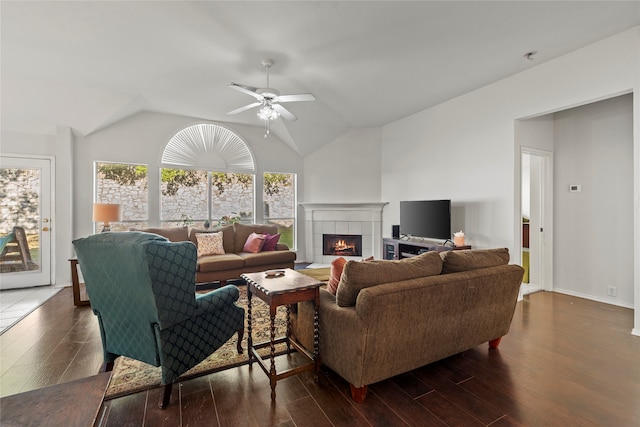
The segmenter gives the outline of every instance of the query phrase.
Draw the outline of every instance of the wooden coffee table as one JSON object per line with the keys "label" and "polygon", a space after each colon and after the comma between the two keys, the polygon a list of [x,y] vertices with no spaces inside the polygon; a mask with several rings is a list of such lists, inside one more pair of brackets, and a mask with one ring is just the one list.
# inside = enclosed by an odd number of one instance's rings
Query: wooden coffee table
{"label": "wooden coffee table", "polygon": [[[314,378],[317,382],[320,364],[319,347],[319,288],[323,283],[291,269],[284,269],[284,275],[268,277],[265,272],[241,274],[241,277],[247,282],[247,303],[249,366],[256,361],[269,378],[271,387],[271,398],[275,400],[275,387],[278,380],[309,370],[314,370]],[[303,301],[312,301],[315,307],[314,322],[314,348],[312,354],[300,344],[296,338],[292,336],[290,326],[290,305]],[[270,340],[262,343],[253,344],[252,335],[252,297],[253,293],[270,306]],[[287,352],[291,352],[291,345],[311,362],[277,373],[275,366],[275,345],[283,342],[287,344]],[[286,337],[275,338],[275,316],[279,305],[286,305],[286,318],[287,326]],[[266,347],[270,347],[270,365],[269,370],[257,350]]]}

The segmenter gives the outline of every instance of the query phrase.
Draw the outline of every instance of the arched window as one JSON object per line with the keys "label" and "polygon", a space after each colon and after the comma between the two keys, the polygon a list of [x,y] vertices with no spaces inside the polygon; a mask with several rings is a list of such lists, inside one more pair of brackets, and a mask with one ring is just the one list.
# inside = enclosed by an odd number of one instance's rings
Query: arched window
{"label": "arched window", "polygon": [[189,224],[199,226],[216,225],[226,217],[252,224],[255,220],[254,197],[255,165],[254,158],[246,143],[237,134],[226,128],[213,124],[199,124],[185,128],[172,137],[166,146],[162,155],[161,182],[161,220],[163,224],[170,225]]}
{"label": "arched window", "polygon": [[192,168],[199,168],[207,170],[215,170],[223,172],[230,172],[255,174],[255,165],[253,156],[245,142],[236,134],[230,130],[221,126],[213,124],[197,124],[184,129],[171,138],[164,151],[161,160],[163,165],[169,165]]}

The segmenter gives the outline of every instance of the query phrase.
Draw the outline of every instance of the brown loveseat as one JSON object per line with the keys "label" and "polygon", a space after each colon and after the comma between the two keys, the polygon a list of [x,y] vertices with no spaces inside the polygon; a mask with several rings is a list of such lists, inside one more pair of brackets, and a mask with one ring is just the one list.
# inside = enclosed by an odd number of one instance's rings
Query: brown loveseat
{"label": "brown loveseat", "polygon": [[[431,252],[397,261],[349,261],[345,266],[335,296],[321,287],[319,315],[321,362],[349,382],[353,400],[360,402],[366,397],[366,386],[469,349],[487,341],[492,349],[498,346],[501,337],[508,333],[514,312],[524,269],[517,265],[508,265],[509,254],[507,249],[450,251],[441,254]],[[313,305],[309,302],[298,304],[297,314],[292,315],[292,332],[306,348],[312,348]]]}
{"label": "brown loveseat", "polygon": [[294,268],[294,262],[296,258],[296,253],[290,250],[286,244],[278,242],[274,250],[255,253],[243,252],[243,248],[248,237],[252,233],[276,235],[278,231],[277,226],[264,224],[248,224],[234,223],[234,224],[206,230],[202,229],[183,227],[138,229],[134,230],[158,234],[165,237],[171,241],[191,241],[198,247],[198,242],[196,238],[196,233],[210,233],[222,231],[224,254],[198,256],[197,263],[196,282],[201,283],[239,279],[242,273],[263,271],[273,269]]}

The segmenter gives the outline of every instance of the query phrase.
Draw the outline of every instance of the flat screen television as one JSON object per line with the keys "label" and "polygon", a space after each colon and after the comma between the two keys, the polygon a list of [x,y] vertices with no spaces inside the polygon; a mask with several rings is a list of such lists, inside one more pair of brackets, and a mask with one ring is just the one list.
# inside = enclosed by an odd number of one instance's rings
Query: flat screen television
{"label": "flat screen television", "polygon": [[400,234],[407,236],[447,240],[451,238],[451,200],[424,200],[422,201],[400,201]]}

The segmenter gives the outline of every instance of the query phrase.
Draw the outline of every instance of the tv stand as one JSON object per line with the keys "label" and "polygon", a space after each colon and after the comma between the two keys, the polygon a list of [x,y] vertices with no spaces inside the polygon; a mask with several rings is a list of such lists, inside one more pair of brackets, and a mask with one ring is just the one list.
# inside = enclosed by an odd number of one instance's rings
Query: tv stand
{"label": "tv stand", "polygon": [[425,252],[433,251],[440,252],[452,250],[462,250],[471,249],[471,246],[467,245],[463,246],[447,246],[423,240],[411,240],[388,238],[383,238],[383,257],[387,260],[397,260],[411,257],[419,255]]}

